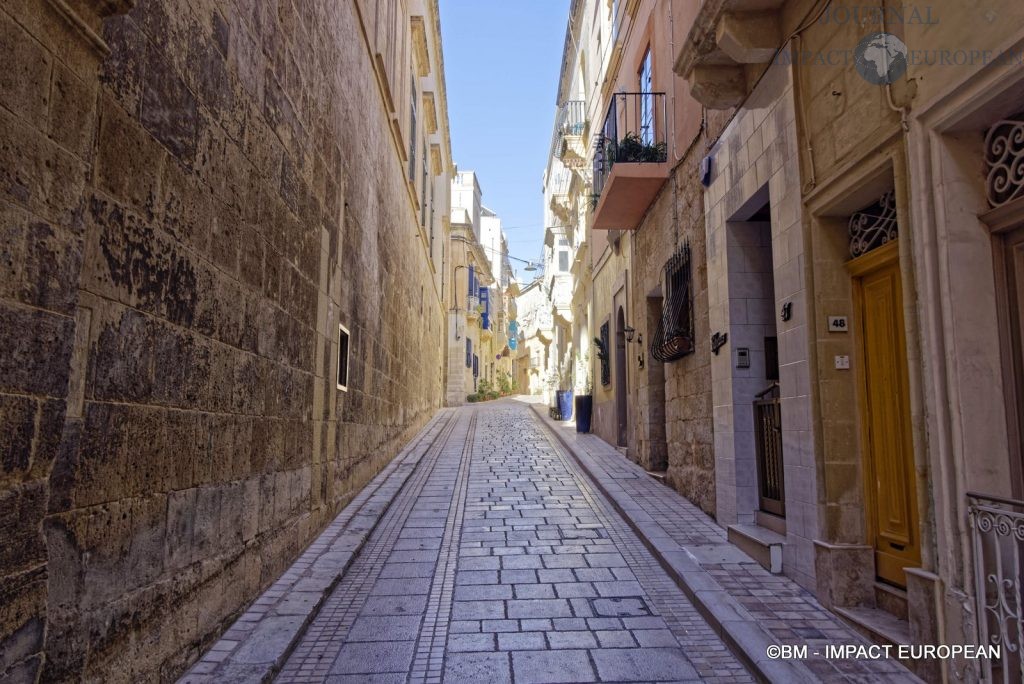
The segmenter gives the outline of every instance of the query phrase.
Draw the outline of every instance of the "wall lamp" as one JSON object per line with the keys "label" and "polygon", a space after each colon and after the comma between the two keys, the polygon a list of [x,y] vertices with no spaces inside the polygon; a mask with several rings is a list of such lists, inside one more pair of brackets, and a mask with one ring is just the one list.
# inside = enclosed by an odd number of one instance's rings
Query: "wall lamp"
{"label": "wall lamp", "polygon": [[636,331],[633,327],[626,325],[623,331],[627,342],[632,342]]}

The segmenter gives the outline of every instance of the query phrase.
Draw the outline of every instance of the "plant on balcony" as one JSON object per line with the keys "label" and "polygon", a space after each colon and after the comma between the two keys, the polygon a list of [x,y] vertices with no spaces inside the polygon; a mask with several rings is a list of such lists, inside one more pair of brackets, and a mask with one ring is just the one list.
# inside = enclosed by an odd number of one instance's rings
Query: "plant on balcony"
{"label": "plant on balcony", "polygon": [[616,162],[629,163],[660,163],[667,160],[667,143],[663,142],[653,143],[647,143],[636,133],[628,133],[619,141],[612,157]]}

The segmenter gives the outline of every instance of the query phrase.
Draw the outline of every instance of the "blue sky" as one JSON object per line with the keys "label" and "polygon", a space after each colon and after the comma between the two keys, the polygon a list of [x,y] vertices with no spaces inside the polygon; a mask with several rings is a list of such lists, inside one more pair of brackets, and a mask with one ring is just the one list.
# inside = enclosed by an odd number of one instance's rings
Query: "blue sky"
{"label": "blue sky", "polygon": [[[476,170],[483,192],[483,203],[502,217],[512,257],[534,259],[539,256],[543,237],[541,182],[554,119],[556,91],[570,0],[439,0],[453,158],[461,170]],[[522,281],[531,275],[520,270],[523,264],[513,261]]]}

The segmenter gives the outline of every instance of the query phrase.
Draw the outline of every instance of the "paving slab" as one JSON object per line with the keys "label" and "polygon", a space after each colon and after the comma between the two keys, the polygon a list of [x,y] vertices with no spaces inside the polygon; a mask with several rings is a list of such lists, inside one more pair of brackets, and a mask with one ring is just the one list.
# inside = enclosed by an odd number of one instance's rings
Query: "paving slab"
{"label": "paving slab", "polygon": [[[896,661],[834,661],[814,656],[815,651],[823,652],[825,643],[868,644],[862,636],[821,605],[812,594],[787,577],[771,574],[727,539],[726,531],[685,498],[647,475],[645,471],[595,435],[576,433],[572,426],[551,420],[538,405],[533,405],[536,416],[577,463],[659,561],[680,589],[732,649],[760,679],[777,682],[847,681],[850,674],[868,681],[913,682],[921,681]],[[641,625],[637,618],[622,619],[642,647],[670,646],[671,633],[652,624]],[[807,645],[811,657],[805,661],[768,659],[768,645]]]}
{"label": "paving slab", "polygon": [[[445,412],[415,462],[403,463],[401,482],[377,487],[378,498],[368,497],[300,566],[297,562],[253,607],[251,614],[198,664],[197,681],[275,681],[285,683],[361,681],[450,682],[535,682],[662,681],[670,668],[676,682],[698,677],[711,681],[748,682],[754,679],[611,503],[524,403],[504,401]],[[635,655],[650,650],[650,659]]]}

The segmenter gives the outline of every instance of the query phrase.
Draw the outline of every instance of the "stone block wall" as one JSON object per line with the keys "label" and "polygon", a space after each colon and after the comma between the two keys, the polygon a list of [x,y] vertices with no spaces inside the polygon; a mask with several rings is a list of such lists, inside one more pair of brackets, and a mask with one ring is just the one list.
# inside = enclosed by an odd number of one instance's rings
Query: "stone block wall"
{"label": "stone block wall", "polygon": [[[184,0],[73,3],[88,30],[82,29],[45,0],[14,0],[0,8],[0,46],[6,67],[0,78],[0,346],[0,531],[0,679],[148,681],[173,679],[241,608],[277,575],[440,404],[445,322],[392,125],[361,20],[355,3]],[[348,393],[335,389],[339,322],[352,332]]]}
{"label": "stone block wall", "polygon": [[[618,421],[615,392],[616,376],[616,303],[621,300],[628,324],[631,317],[626,289],[628,285],[627,274],[630,262],[630,235],[619,235],[617,246],[610,245],[607,241],[608,231],[593,231],[595,249],[599,248],[603,251],[595,257],[593,275],[590,319],[593,336],[599,339],[601,326],[607,323],[609,328],[608,357],[610,383],[606,385],[601,382],[601,364],[595,352],[591,360],[593,377],[593,395],[592,432],[610,444],[618,444]],[[635,366],[635,356],[632,364],[630,355],[635,345],[626,345],[626,363],[627,391],[633,381],[631,366]]]}
{"label": "stone block wall", "polygon": [[[633,259],[632,308],[641,324],[636,326],[644,341],[645,368],[637,372],[635,431],[638,439],[635,460],[649,469],[660,464],[666,468],[666,480],[677,491],[711,515],[715,515],[715,467],[712,414],[708,303],[706,243],[704,224],[703,190],[696,171],[711,139],[707,130],[702,130],[681,160],[677,160],[670,177],[632,238]],[[694,324],[696,349],[694,353],[669,363],[661,363],[650,356],[650,347],[663,303],[664,265],[683,243],[689,243],[691,252]],[[728,119],[725,113],[710,112],[708,127],[720,131]]]}

